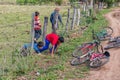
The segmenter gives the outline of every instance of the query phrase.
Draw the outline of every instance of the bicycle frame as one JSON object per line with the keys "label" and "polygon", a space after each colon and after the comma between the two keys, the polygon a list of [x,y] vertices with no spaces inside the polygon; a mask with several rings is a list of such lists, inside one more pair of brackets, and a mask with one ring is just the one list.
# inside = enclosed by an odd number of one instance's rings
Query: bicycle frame
{"label": "bicycle frame", "polygon": [[96,59],[96,58],[100,58],[104,56],[103,54],[99,53],[93,53],[90,57],[90,61],[92,61]]}
{"label": "bicycle frame", "polygon": [[[93,43],[85,43],[85,46],[81,50],[83,52],[84,55],[85,53],[88,52],[89,50],[92,50],[99,45],[96,42],[93,42]],[[87,50],[87,51],[86,50]],[[86,52],[85,51],[86,51]]]}

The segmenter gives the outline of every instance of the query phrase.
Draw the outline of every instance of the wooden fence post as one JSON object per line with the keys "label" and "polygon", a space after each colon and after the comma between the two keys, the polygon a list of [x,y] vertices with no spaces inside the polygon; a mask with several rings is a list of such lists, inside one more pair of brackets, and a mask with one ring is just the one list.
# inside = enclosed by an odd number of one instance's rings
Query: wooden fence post
{"label": "wooden fence post", "polygon": [[76,15],[76,7],[74,7],[74,11],[72,20],[71,25],[71,31],[75,25]]}
{"label": "wooden fence post", "polygon": [[77,16],[78,14],[77,19],[77,26],[79,26],[80,20],[80,9],[77,9]]}
{"label": "wooden fence post", "polygon": [[83,6],[83,10],[85,13],[86,9],[86,3],[84,1]]}
{"label": "wooden fence post", "polygon": [[31,40],[32,46],[31,44],[31,49],[33,49],[34,43],[34,19],[35,13],[32,13],[32,17],[31,26]]}
{"label": "wooden fence post", "polygon": [[65,30],[68,31],[68,29],[70,18],[70,9],[68,9],[68,14],[67,19],[66,26]]}
{"label": "wooden fence post", "polygon": [[44,43],[45,39],[47,30],[48,21],[48,17],[44,17],[44,22],[43,31],[43,35],[42,40]]}
{"label": "wooden fence post", "polygon": [[90,8],[93,9],[93,6],[94,0],[91,0],[90,3]]}

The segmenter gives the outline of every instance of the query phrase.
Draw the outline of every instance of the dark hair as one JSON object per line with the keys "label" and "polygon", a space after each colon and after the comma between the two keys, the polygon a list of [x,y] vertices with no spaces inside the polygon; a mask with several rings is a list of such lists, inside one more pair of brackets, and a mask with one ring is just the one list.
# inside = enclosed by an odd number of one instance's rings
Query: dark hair
{"label": "dark hair", "polygon": [[39,42],[38,42],[37,46],[40,47],[41,47],[45,44],[41,41]]}
{"label": "dark hair", "polygon": [[64,41],[64,37],[59,37],[58,41],[59,40],[62,44]]}
{"label": "dark hair", "polygon": [[39,14],[40,13],[36,11],[35,14],[35,16],[38,16]]}

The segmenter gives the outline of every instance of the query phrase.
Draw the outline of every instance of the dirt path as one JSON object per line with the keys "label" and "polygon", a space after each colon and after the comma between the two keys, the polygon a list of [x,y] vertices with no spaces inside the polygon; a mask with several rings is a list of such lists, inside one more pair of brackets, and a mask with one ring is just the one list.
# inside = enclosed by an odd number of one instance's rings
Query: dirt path
{"label": "dirt path", "polygon": [[[111,54],[110,60],[107,64],[103,66],[98,70],[91,70],[89,76],[86,78],[82,80],[120,80],[120,48],[116,48],[118,49],[110,49],[109,51]],[[106,18],[109,22],[109,26],[113,28],[114,32],[112,36],[115,37],[116,36],[120,36],[120,9],[117,9],[105,15]]]}

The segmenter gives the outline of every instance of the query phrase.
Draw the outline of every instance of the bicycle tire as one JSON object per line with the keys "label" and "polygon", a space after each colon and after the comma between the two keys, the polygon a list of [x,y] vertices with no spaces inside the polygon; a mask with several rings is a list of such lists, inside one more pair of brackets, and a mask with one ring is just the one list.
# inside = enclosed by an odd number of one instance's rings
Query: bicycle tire
{"label": "bicycle tire", "polygon": [[113,32],[113,29],[110,27],[105,27],[102,32],[108,33],[103,35],[103,36],[96,35],[100,41],[102,41],[110,39]]}
{"label": "bicycle tire", "polygon": [[119,39],[120,41],[120,36],[112,38],[108,41],[108,43],[117,42]]}
{"label": "bicycle tire", "polygon": [[[120,43],[114,42],[113,44],[112,43],[106,46],[106,47],[104,47],[104,49],[108,50],[106,49],[117,48],[118,47],[119,48],[120,47]],[[112,44],[112,45],[111,44]]]}
{"label": "bicycle tire", "polygon": [[89,57],[87,56],[83,57],[74,58],[71,62],[71,65],[74,66],[82,64],[88,60],[89,60]]}
{"label": "bicycle tire", "polygon": [[106,50],[107,50],[115,47],[112,45],[108,45],[103,48]]}
{"label": "bicycle tire", "polygon": [[83,44],[79,46],[73,51],[72,55],[73,57],[77,57],[81,56],[85,54],[89,51],[87,48],[83,51],[85,52],[81,51],[83,47],[84,48],[87,44],[88,45],[92,43],[86,43],[84,44]]}
{"label": "bicycle tire", "polygon": [[111,36],[113,32],[113,29],[110,27],[105,27],[107,28],[103,28],[107,31],[107,36]]}
{"label": "bicycle tire", "polygon": [[109,57],[103,57],[99,59],[97,59],[95,60],[90,62],[89,65],[91,68],[97,68],[102,66],[108,62],[109,62]]}

